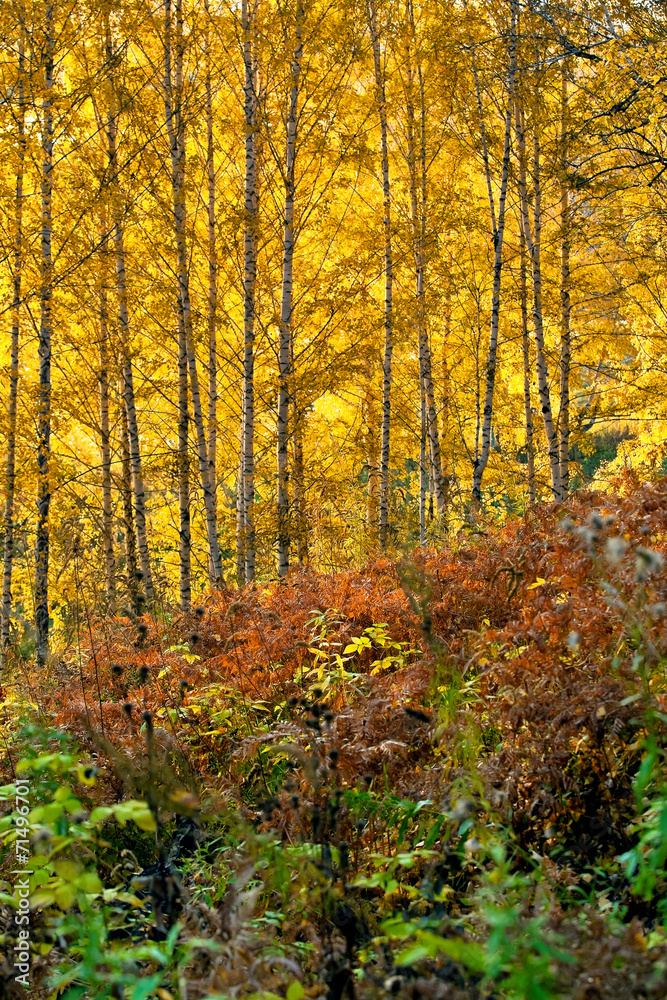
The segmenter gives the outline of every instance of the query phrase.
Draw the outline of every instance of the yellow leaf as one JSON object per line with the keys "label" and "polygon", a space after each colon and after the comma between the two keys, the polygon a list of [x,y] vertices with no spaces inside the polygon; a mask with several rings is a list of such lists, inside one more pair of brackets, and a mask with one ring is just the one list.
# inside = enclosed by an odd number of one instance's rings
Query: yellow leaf
{"label": "yellow leaf", "polygon": [[66,910],[72,906],[76,899],[76,891],[73,885],[68,883],[55,889],[55,901],[61,909]]}
{"label": "yellow leaf", "polygon": [[96,873],[91,871],[92,872],[86,872],[77,879],[76,883],[77,887],[88,893],[98,893],[103,890],[103,886],[99,878]]}
{"label": "yellow leaf", "polygon": [[156,828],[155,820],[152,814],[148,810],[144,813],[138,813],[132,817],[136,825],[141,829],[148,832],[153,832]]}
{"label": "yellow leaf", "polygon": [[75,882],[81,874],[83,870],[82,865],[78,862],[65,859],[61,859],[54,862],[54,868],[58,876],[67,882]]}
{"label": "yellow leaf", "polygon": [[286,994],[286,1000],[301,1000],[304,996],[304,988],[300,981],[293,981],[287,989]]}

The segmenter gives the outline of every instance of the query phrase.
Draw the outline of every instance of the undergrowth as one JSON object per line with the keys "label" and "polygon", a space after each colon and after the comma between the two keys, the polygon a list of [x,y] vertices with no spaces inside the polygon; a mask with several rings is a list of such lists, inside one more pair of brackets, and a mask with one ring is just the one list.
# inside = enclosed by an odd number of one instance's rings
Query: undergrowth
{"label": "undergrowth", "polygon": [[[500,532],[471,531],[442,552],[417,553],[411,561],[378,560],[358,571],[338,574],[293,573],[285,584],[217,592],[187,614],[172,610],[91,622],[67,656],[39,675],[18,655],[9,663],[4,702],[0,932],[5,956],[0,971],[5,996],[22,994],[13,964],[17,903],[13,890],[17,830],[30,833],[30,935],[32,991],[39,997],[187,1000],[217,996],[270,1000],[398,998],[444,1000],[491,998],[632,1000],[667,995],[666,865],[667,573],[664,563],[667,485],[623,482],[615,496],[579,493],[570,504],[535,508]],[[19,783],[30,788],[28,808],[16,808]]]}

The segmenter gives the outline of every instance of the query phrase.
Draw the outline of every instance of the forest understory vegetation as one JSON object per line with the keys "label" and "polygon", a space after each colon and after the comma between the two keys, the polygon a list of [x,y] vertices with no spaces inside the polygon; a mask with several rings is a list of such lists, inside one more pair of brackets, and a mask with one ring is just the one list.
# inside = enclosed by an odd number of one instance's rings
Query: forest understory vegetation
{"label": "forest understory vegetation", "polygon": [[76,642],[38,671],[17,645],[10,653],[2,707],[3,890],[0,896],[3,996],[22,996],[11,958],[16,937],[10,873],[16,862],[16,789],[29,787],[32,991],[38,997],[279,998],[550,998],[634,1000],[667,994],[667,786],[665,764],[667,709],[667,477],[644,483],[626,472],[608,493],[580,492],[566,503],[535,505],[501,529],[463,531],[447,548],[395,559],[380,555],[358,570],[328,573],[292,569],[286,580],[212,592],[192,611],[158,607],[136,618],[99,616],[80,621]]}

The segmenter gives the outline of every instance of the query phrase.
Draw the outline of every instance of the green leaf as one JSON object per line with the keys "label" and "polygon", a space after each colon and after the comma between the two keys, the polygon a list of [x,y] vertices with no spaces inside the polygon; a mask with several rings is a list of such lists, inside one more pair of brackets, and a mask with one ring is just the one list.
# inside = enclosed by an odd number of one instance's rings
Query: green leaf
{"label": "green leaf", "polygon": [[431,848],[438,839],[442,825],[444,821],[444,815],[439,815],[429,830],[424,842],[426,848]]}
{"label": "green leaf", "polygon": [[61,1000],[78,1000],[85,995],[87,987],[83,986],[76,986],[69,989],[63,994],[61,994]]}
{"label": "green leaf", "polygon": [[390,938],[404,939],[412,935],[416,929],[416,924],[410,921],[407,921],[400,917],[388,919],[382,923],[381,928],[384,934]]}
{"label": "green leaf", "polygon": [[300,1000],[304,997],[305,993],[302,983],[298,981],[295,981],[291,983],[286,992],[286,1000]]}
{"label": "green leaf", "polygon": [[162,973],[158,973],[146,979],[139,981],[130,995],[132,1000],[144,1000],[159,987],[163,977]]}
{"label": "green leaf", "polygon": [[440,954],[446,954],[456,961],[461,963],[474,972],[484,972],[486,968],[486,956],[484,950],[477,944],[473,942],[465,942],[458,938],[444,938],[439,935],[426,931],[418,931],[414,944],[407,947],[400,953],[396,960],[396,965],[410,965],[425,958],[433,958]]}
{"label": "green leaf", "polygon": [[109,807],[99,806],[94,809],[90,815],[90,822],[96,825],[104,822],[107,818],[113,814],[113,808]]}

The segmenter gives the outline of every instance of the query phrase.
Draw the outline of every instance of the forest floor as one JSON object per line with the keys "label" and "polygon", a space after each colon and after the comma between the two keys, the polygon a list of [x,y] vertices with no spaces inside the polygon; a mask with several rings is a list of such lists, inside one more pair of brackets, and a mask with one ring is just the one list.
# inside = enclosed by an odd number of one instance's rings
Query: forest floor
{"label": "forest floor", "polygon": [[491,997],[626,1000],[667,997],[667,771],[665,764],[667,709],[667,478],[643,485],[626,477],[615,494],[580,493],[567,505],[541,505],[499,531],[469,531],[446,551],[415,554],[411,560],[379,559],[356,571],[332,574],[295,571],[286,582],[216,593],[189,614],[162,608],[136,621],[121,617],[87,622],[77,647],[39,676],[28,663],[13,662],[7,682],[2,756],[4,861],[0,874],[0,995],[21,996],[13,956],[18,937],[14,888],[24,819],[30,831],[30,976],[36,996],[157,998],[248,997],[258,1000],[392,996],[436,1000]]}

